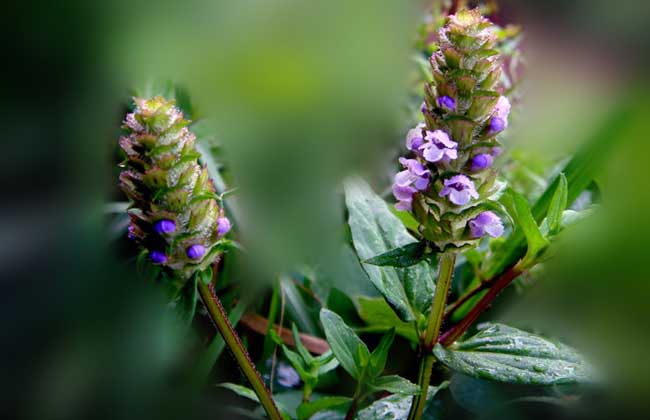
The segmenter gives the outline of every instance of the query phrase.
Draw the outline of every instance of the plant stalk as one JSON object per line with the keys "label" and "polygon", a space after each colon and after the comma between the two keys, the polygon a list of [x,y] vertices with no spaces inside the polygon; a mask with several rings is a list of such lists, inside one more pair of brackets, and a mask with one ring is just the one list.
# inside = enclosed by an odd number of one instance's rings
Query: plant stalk
{"label": "plant stalk", "polygon": [[359,401],[361,395],[362,387],[362,381],[361,379],[357,382],[357,386],[354,394],[352,403],[347,412],[345,418],[345,420],[353,420],[355,414],[358,407]]}
{"label": "plant stalk", "polygon": [[198,285],[199,293],[206,308],[212,320],[234,356],[239,366],[251,385],[265,411],[271,420],[282,420],[282,417],[259,373],[256,369],[241,341],[231,325],[225,310],[222,305],[217,296],[213,294],[209,287],[199,280]]}
{"label": "plant stalk", "polygon": [[427,394],[430,381],[432,368],[435,361],[435,357],[431,352],[433,347],[436,343],[439,335],[445,306],[452,278],[456,260],[456,253],[445,253],[440,256],[439,261],[439,273],[430,313],[428,319],[424,337],[421,344],[421,353],[420,368],[418,380],[418,385],[420,388],[420,394],[414,397],[409,416],[409,420],[419,420],[422,416],[425,407]]}

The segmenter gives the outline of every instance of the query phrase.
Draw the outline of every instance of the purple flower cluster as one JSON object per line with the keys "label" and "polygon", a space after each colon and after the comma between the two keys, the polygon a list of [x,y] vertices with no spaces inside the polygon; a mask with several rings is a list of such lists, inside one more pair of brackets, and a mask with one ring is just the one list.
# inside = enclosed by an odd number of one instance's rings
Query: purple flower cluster
{"label": "purple flower cluster", "polygon": [[408,159],[401,157],[399,161],[405,169],[395,175],[395,181],[392,188],[394,196],[399,200],[395,207],[400,210],[412,210],[412,205],[413,195],[419,191],[424,191],[428,189],[429,185],[430,171],[416,159]]}

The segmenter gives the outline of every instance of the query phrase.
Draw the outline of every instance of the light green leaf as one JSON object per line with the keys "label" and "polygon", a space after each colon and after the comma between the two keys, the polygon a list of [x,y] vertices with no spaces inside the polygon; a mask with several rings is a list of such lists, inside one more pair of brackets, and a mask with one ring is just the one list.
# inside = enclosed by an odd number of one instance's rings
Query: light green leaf
{"label": "light green leaf", "polygon": [[315,362],[318,366],[318,375],[322,375],[335,369],[339,366],[339,361],[335,358],[333,353],[329,349],[329,351],[315,359]]}
{"label": "light green leaf", "polygon": [[547,217],[550,235],[555,235],[560,232],[563,213],[567,205],[567,201],[568,187],[566,178],[564,174],[560,172],[559,181],[554,195],[550,202]]}
{"label": "light green leaf", "polygon": [[397,334],[406,338],[413,343],[418,343],[418,339],[415,324],[415,322],[405,322],[399,319],[391,307],[386,302],[383,298],[369,298],[360,296],[358,299],[359,307],[359,316],[369,326],[361,330],[371,332],[384,331],[394,327]]}
{"label": "light green leaf", "polygon": [[282,344],[282,349],[285,356],[289,361],[300,377],[304,382],[307,382],[314,379],[312,374],[308,370],[306,366],[302,357],[297,353],[291,350],[286,346]]}
{"label": "light green leaf", "polygon": [[327,340],[330,345],[332,351],[344,369],[355,379],[360,380],[364,369],[370,356],[370,353],[367,347],[354,332],[351,328],[349,328],[339,316],[333,312],[323,308],[320,313],[320,317],[325,333]]}
{"label": "light green leaf", "polygon": [[540,385],[550,385],[592,382],[592,369],[575,350],[567,346],[530,333],[501,324],[488,324],[479,325],[479,332],[468,340],[457,342],[447,349],[438,344],[433,351],[439,361],[455,371],[478,378],[509,383]]}
{"label": "light green leaf", "polygon": [[395,328],[393,327],[384,334],[377,347],[373,351],[370,357],[369,372],[370,377],[375,377],[380,375],[384,370],[390,348],[393,342],[395,335]]}
{"label": "light green leaf", "polygon": [[259,399],[253,390],[244,386],[232,383],[222,383],[217,385],[217,386],[228,389],[234,392],[238,395],[253,401],[259,403]]}
{"label": "light green leaf", "polygon": [[528,268],[535,263],[536,259],[549,244],[548,240],[543,237],[535,220],[532,215],[530,207],[525,197],[511,189],[508,189],[501,199],[518,228],[522,230],[527,242],[527,250],[525,255],[518,265],[522,270]]}
{"label": "light green leaf", "polygon": [[342,411],[347,409],[352,402],[351,398],[335,396],[330,397],[326,397],[310,402],[301,404],[297,410],[297,416],[299,420],[306,420],[308,419],[318,412],[329,409],[337,409]]}
{"label": "light green leaf", "polygon": [[292,333],[296,349],[297,349],[300,355],[307,365],[313,363],[314,358],[304,346],[301,341],[299,333],[295,323],[292,326]]}
{"label": "light green leaf", "polygon": [[[359,257],[362,261],[382,254],[417,241],[408,232],[400,220],[388,209],[388,205],[378,196],[372,190],[363,180],[357,178],[345,181],[346,203],[349,214],[349,223],[355,248]],[[372,282],[396,311],[400,318],[405,321],[414,321],[418,314],[427,311],[435,287],[433,281],[435,274],[429,265],[423,262],[408,268],[379,267],[368,264],[362,265]]]}
{"label": "light green leaf", "polygon": [[[395,394],[376,401],[372,404],[359,412],[356,418],[358,420],[375,420],[379,419],[386,420],[402,420],[408,418],[409,411],[414,397]],[[436,387],[430,386],[427,394],[424,419],[426,418],[429,411],[434,402],[437,393],[448,386],[448,382],[444,382],[440,386]]]}
{"label": "light green leaf", "polygon": [[419,394],[420,388],[415,384],[404,378],[397,375],[379,376],[368,385],[374,390],[381,390],[390,392],[395,394],[408,395],[414,395]]}

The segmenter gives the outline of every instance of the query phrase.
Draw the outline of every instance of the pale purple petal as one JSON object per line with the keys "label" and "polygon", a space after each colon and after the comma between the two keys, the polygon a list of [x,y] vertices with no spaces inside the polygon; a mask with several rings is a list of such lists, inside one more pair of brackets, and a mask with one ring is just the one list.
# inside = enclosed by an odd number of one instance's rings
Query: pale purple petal
{"label": "pale purple petal", "polygon": [[395,208],[398,210],[403,211],[411,211],[412,209],[412,203],[413,202],[404,200],[405,201],[400,201],[395,204]]}
{"label": "pale purple petal", "polygon": [[432,132],[430,131],[426,131],[425,140],[435,141],[433,142],[437,144],[441,144],[447,148],[456,148],[458,144],[451,139],[447,133],[441,130],[436,130]]}
{"label": "pale purple petal", "polygon": [[423,144],[424,140],[422,136],[422,130],[425,124],[417,124],[419,125],[412,129],[407,133],[406,142],[406,146],[408,150],[414,151],[418,151],[421,145]]}
{"label": "pale purple petal", "polygon": [[484,211],[468,223],[472,237],[477,238],[484,236],[486,233],[493,237],[498,237],[503,234],[504,228],[500,218],[494,213],[490,211]]}
{"label": "pale purple petal", "polygon": [[508,116],[511,109],[511,105],[509,101],[506,96],[501,96],[498,101],[494,109],[493,116],[500,118],[505,121],[507,121]]}
{"label": "pale purple petal", "polygon": [[449,200],[453,203],[457,205],[464,205],[468,203],[471,199],[470,195],[470,191],[466,189],[461,190],[457,190],[451,187],[451,191],[449,194]]}
{"label": "pale purple petal", "polygon": [[[431,143],[428,143],[422,146],[423,151],[423,155],[426,160],[433,163],[440,161],[443,158],[444,154],[443,150],[440,149]],[[427,145],[431,145],[430,147],[426,147]]]}
{"label": "pale purple petal", "polygon": [[396,199],[400,201],[408,201],[412,200],[412,195],[418,191],[410,186],[393,185],[392,191]]}
{"label": "pale purple petal", "polygon": [[450,201],[454,204],[459,205],[464,205],[468,203],[472,197],[476,199],[478,196],[473,183],[466,175],[456,175],[451,178],[444,181],[444,187],[439,194],[441,197],[448,196]]}
{"label": "pale purple petal", "polygon": [[427,189],[429,185],[429,179],[428,175],[425,177],[418,177],[415,182],[414,184],[415,188],[421,191],[423,191]]}
{"label": "pale purple petal", "polygon": [[395,176],[394,181],[396,186],[404,186],[404,187],[409,185],[413,182],[414,178],[410,172],[410,171],[406,170],[404,171],[398,172]]}

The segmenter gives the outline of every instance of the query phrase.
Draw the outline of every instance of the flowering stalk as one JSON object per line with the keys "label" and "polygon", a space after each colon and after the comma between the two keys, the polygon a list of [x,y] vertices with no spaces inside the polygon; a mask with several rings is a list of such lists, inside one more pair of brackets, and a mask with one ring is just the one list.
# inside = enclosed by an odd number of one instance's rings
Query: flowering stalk
{"label": "flowering stalk", "polygon": [[426,327],[421,339],[422,356],[419,380],[422,394],[414,400],[409,418],[418,420],[423,412],[433,359],[431,348],[437,342],[454,265],[456,253],[476,246],[484,236],[497,237],[503,235],[503,223],[495,211],[501,212],[501,205],[496,202],[505,184],[497,180],[497,173],[492,167],[494,158],[501,153],[501,146],[496,137],[508,126],[509,100],[499,92],[504,91],[500,84],[502,69],[501,56],[495,48],[497,40],[493,25],[476,10],[462,10],[449,17],[445,25],[438,33],[438,49],[430,59],[433,81],[425,84],[425,97],[421,108],[425,121],[407,133],[406,142],[409,156],[398,159],[404,170],[396,174],[393,189],[397,209],[411,212],[418,223],[418,231],[422,240],[439,253],[439,278]]}
{"label": "flowering stalk", "polygon": [[[220,200],[206,168],[199,163],[200,154],[195,147],[195,136],[188,128],[190,121],[184,118],[183,113],[171,102],[159,96],[151,99],[134,98],[135,110],[126,116],[123,128],[127,133],[120,138],[119,145],[126,155],[125,168],[120,175],[120,186],[132,203],[128,211],[131,219],[128,236],[145,249],[151,262],[164,268],[182,288],[192,276],[204,270],[218,258],[223,249],[218,245],[232,226],[219,204]],[[269,418],[278,420],[282,418],[260,376],[229,321],[226,313],[218,299],[201,279],[198,283],[199,293],[209,314],[257,395]]]}

